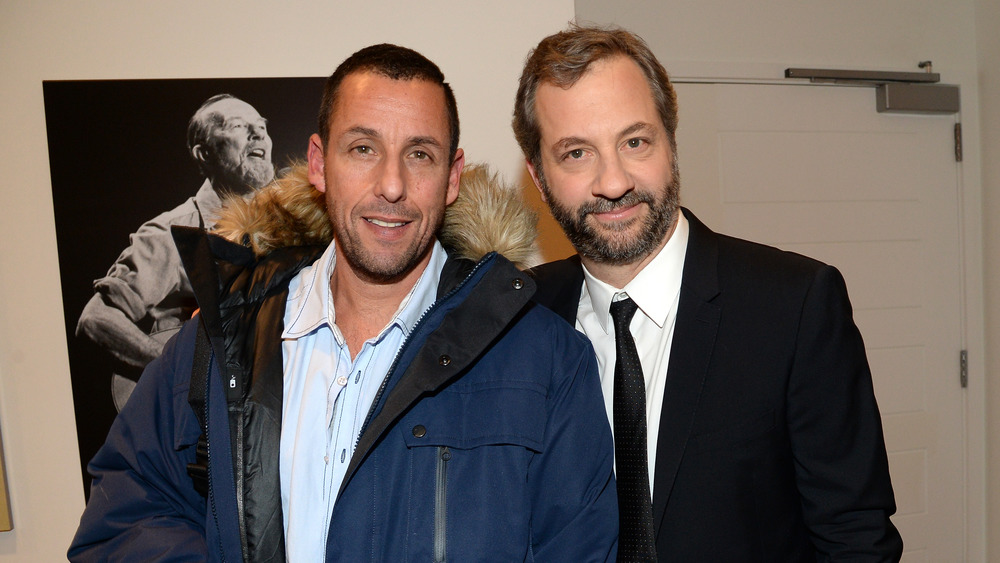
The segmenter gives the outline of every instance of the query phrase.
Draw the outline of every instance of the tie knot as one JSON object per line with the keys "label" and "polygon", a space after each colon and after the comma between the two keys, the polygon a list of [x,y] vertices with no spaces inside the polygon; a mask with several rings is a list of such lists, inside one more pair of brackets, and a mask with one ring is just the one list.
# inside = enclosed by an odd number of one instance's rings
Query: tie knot
{"label": "tie knot", "polygon": [[629,298],[621,299],[610,304],[610,313],[615,327],[616,335],[624,332],[628,332],[631,320],[637,309],[637,304]]}

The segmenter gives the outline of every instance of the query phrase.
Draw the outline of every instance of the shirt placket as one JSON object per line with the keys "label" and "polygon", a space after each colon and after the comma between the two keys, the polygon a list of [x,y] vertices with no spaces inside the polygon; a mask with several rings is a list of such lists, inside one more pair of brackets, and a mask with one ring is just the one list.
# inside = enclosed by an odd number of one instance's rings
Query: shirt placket
{"label": "shirt placket", "polygon": [[349,381],[349,375],[352,368],[350,358],[345,346],[339,348],[337,366],[335,373],[328,386],[327,399],[327,445],[324,456],[325,471],[323,493],[326,498],[328,513],[332,507],[334,500],[334,492],[340,486],[334,487],[333,479],[341,462],[339,451],[343,446],[338,439],[343,421],[343,414],[346,410],[345,403],[350,400],[351,392],[347,388]]}

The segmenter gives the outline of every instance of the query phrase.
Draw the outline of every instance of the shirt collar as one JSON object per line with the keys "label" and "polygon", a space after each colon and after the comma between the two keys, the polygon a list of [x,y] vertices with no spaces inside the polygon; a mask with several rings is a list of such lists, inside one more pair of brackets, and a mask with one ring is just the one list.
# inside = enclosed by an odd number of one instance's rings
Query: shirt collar
{"label": "shirt collar", "polygon": [[212,186],[211,182],[206,178],[202,185],[193,197],[193,201],[195,205],[202,217],[203,221],[206,226],[214,224],[218,217],[218,213],[222,205],[222,200],[219,195]]}
{"label": "shirt collar", "polygon": [[663,328],[680,289],[689,232],[689,225],[683,214],[678,209],[677,216],[677,224],[668,241],[653,259],[622,289],[618,289],[598,279],[583,266],[585,279],[584,298],[589,298],[598,321],[605,333],[609,333],[611,325],[610,312],[611,302],[619,300],[621,294],[625,294],[633,300],[644,314],[659,327]]}
{"label": "shirt collar", "polygon": [[[331,242],[318,261],[302,270],[290,284],[289,295],[286,305],[285,326],[281,336],[285,339],[298,339],[324,325],[334,328],[336,316],[329,282],[336,264],[335,244]],[[439,242],[434,241],[431,256],[426,268],[414,286],[401,302],[389,326],[398,326],[407,336],[419,320],[423,312],[435,302],[441,270],[447,258],[447,254]],[[336,337],[341,340],[340,330],[334,330]]]}
{"label": "shirt collar", "polygon": [[403,329],[405,335],[408,335],[420,319],[425,311],[436,301],[441,272],[447,259],[447,253],[436,239],[433,244],[431,257],[424,271],[413,288],[401,303],[394,317],[394,322]]}

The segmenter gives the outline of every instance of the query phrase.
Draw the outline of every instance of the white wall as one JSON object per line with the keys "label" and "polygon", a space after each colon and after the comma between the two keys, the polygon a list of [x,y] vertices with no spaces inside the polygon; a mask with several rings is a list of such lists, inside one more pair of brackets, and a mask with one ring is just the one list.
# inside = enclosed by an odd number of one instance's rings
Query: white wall
{"label": "white wall", "polygon": [[0,561],[53,561],[63,558],[84,505],[65,340],[43,110],[42,80],[57,79],[325,76],[344,58],[362,46],[385,41],[415,48],[440,65],[457,93],[467,158],[492,162],[510,179],[520,178],[522,163],[509,123],[516,83],[526,52],[542,37],[562,27],[573,17],[572,1],[436,1],[430,2],[216,1],[134,2],[109,0],[85,2],[0,0],[0,175],[5,180],[0,195],[0,327],[0,417],[15,531],[0,534]]}
{"label": "white wall", "polygon": [[[1000,484],[1000,432],[988,433],[987,404],[992,408],[992,420],[1000,419],[1000,181],[1000,42],[997,38],[1000,10],[997,0],[883,0],[876,2],[835,2],[820,0],[773,0],[765,3],[730,0],[635,0],[612,2],[606,0],[576,0],[576,13],[579,19],[623,25],[645,37],[675,79],[722,78],[782,80],[785,67],[846,68],[918,72],[918,61],[931,60],[943,83],[960,84],[965,159],[961,169],[965,275],[965,346],[970,352],[970,381],[967,396],[968,476],[968,561],[985,561],[987,529],[993,534],[993,559],[1000,562],[1000,525],[986,525],[987,503],[986,441],[990,442],[992,484]],[[993,522],[1000,518],[1000,491],[991,492]],[[994,351],[987,366],[986,349]],[[984,317],[989,323],[984,338]]]}

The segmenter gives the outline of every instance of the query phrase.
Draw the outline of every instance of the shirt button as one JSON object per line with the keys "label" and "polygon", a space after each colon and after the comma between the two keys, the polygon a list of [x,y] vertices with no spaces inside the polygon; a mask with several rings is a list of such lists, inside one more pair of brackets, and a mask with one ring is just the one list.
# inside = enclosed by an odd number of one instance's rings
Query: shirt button
{"label": "shirt button", "polygon": [[343,387],[347,385],[348,381],[347,377],[343,376],[339,376],[336,381],[337,385]]}
{"label": "shirt button", "polygon": [[412,428],[412,432],[413,436],[419,438],[423,438],[426,434],[426,428],[422,425],[418,425]]}

